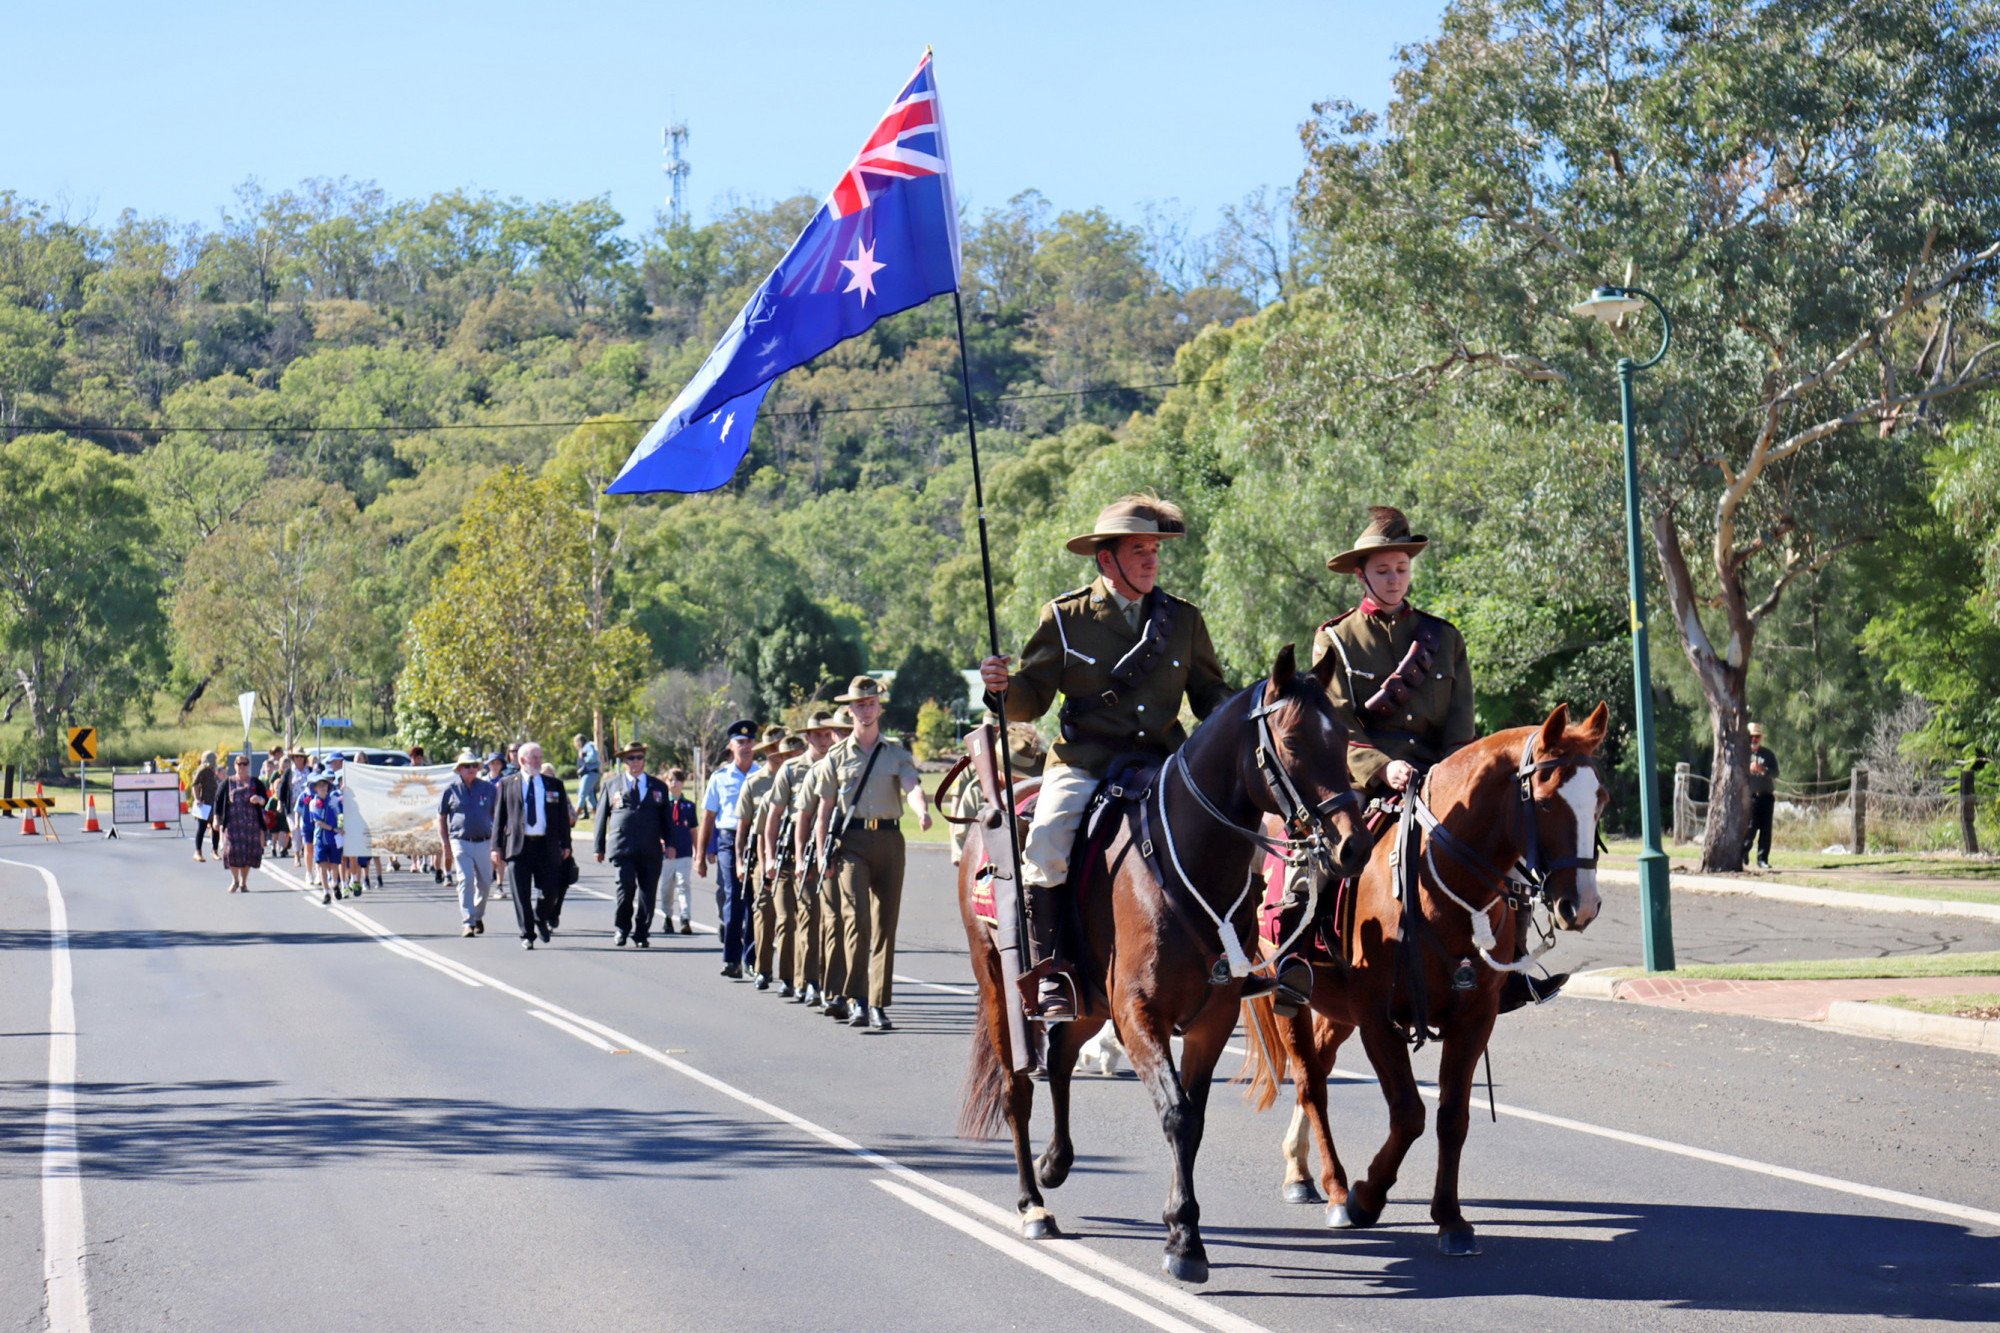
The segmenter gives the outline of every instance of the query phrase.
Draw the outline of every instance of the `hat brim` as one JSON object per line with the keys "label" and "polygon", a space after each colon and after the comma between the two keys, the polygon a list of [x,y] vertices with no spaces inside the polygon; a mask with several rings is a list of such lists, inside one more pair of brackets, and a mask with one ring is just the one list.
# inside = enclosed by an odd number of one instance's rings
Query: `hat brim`
{"label": "hat brim", "polygon": [[879,703],[885,702],[888,697],[888,691],[883,691],[878,693],[860,694],[848,694],[836,697],[833,702],[837,704],[852,704],[865,701],[871,701]]}
{"label": "hat brim", "polygon": [[1358,571],[1368,558],[1380,554],[1406,554],[1413,557],[1423,552],[1427,547],[1430,539],[1425,536],[1419,536],[1410,542],[1391,543],[1348,549],[1327,560],[1327,569],[1337,573],[1353,573]]}
{"label": "hat brim", "polygon": [[1073,537],[1065,543],[1066,550],[1079,555],[1092,555],[1100,542],[1129,536],[1158,538],[1163,541],[1186,536],[1184,532],[1154,531],[1150,532],[1094,532]]}

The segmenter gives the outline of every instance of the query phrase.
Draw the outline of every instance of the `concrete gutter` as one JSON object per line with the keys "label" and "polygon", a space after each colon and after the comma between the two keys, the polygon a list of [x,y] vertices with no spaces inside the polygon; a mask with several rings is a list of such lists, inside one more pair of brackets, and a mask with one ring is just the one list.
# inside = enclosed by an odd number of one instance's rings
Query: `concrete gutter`
{"label": "concrete gutter", "polygon": [[[1731,877],[1675,874],[1669,879],[1673,890],[1706,894],[1748,896],[1807,905],[1865,911],[1964,917],[2000,923],[2000,904],[1915,898],[1827,889]],[[1638,872],[1614,869],[1599,869],[1598,880],[1637,886]]]}
{"label": "concrete gutter", "polygon": [[1856,1033],[1996,1054],[2000,1054],[2000,1022],[1921,1013],[1880,1004],[1850,1001],[1835,1001],[1829,1004],[1825,1027]]}

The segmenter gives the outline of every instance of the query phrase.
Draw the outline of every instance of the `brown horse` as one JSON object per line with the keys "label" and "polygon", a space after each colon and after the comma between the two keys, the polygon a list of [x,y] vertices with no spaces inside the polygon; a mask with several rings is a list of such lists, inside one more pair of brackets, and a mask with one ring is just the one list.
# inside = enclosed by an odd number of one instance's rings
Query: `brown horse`
{"label": "brown horse", "polygon": [[[1526,969],[1534,958],[1517,958],[1516,915],[1541,897],[1559,927],[1581,931],[1599,912],[1595,850],[1598,821],[1608,797],[1592,759],[1607,730],[1608,708],[1601,703],[1582,726],[1570,726],[1567,707],[1560,705],[1542,726],[1503,731],[1461,749],[1429,771],[1402,852],[1387,828],[1359,884],[1352,938],[1346,943],[1346,965],[1316,964],[1311,1009],[1278,1019],[1268,998],[1247,1002],[1253,1033],[1275,1029],[1296,1087],[1297,1108],[1285,1140],[1287,1200],[1316,1203],[1307,1180],[1308,1133],[1320,1152],[1329,1227],[1367,1227],[1377,1221],[1406,1153],[1423,1132],[1425,1112],[1410,1062],[1411,1044],[1440,1036],[1438,1163],[1431,1208],[1443,1253],[1477,1255],[1478,1241],[1459,1204],[1458,1174],[1476,1068],[1496,1019],[1505,971]],[[1350,1187],[1331,1138],[1325,1085],[1340,1043],[1358,1029],[1392,1116],[1390,1133],[1362,1180]],[[1276,1072],[1260,1041],[1249,1042],[1250,1098],[1260,1111],[1276,1100]],[[1417,925],[1405,930],[1404,897],[1391,865],[1405,856],[1417,865]]]}
{"label": "brown horse", "polygon": [[[1075,1160],[1069,1125],[1070,1080],[1080,1046],[1110,1020],[1155,1105],[1175,1163],[1164,1219],[1168,1232],[1163,1269],[1182,1282],[1203,1283],[1209,1275],[1192,1178],[1212,1072],[1235,1026],[1248,966],[1238,941],[1250,938],[1257,903],[1251,859],[1269,844],[1258,826],[1265,812],[1283,817],[1297,846],[1328,874],[1356,874],[1371,846],[1347,769],[1347,732],[1334,715],[1322,677],[1296,671],[1293,647],[1285,646],[1268,676],[1221,705],[1149,781],[1144,797],[1122,804],[1096,837],[1079,836],[1072,882],[1082,885],[1077,967],[1084,1002],[1078,1020],[1050,1026],[1044,1055],[1056,1128],[1038,1163],[1030,1158],[1029,1129],[1034,1087],[1028,1072],[1011,1073],[1005,1005],[1022,1003],[1003,987],[1000,954],[974,900],[985,828],[972,823],[960,870],[960,903],[980,992],[979,1025],[973,1043],[960,1129],[968,1137],[989,1137],[1004,1121],[1011,1131],[1018,1169],[1023,1236],[1035,1240],[1060,1234],[1040,1191],[1061,1185]],[[1178,1070],[1169,1042],[1176,1033],[1185,1039]]]}

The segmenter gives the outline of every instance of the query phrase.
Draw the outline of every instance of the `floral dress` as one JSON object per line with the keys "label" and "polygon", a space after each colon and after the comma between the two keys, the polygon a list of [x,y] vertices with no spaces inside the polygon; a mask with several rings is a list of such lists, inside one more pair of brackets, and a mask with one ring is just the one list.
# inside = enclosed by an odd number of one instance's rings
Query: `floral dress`
{"label": "floral dress", "polygon": [[252,798],[268,796],[264,783],[254,778],[238,779],[233,777],[223,784],[220,796],[225,837],[224,865],[230,868],[255,868],[260,866],[264,848],[263,806],[252,803]]}

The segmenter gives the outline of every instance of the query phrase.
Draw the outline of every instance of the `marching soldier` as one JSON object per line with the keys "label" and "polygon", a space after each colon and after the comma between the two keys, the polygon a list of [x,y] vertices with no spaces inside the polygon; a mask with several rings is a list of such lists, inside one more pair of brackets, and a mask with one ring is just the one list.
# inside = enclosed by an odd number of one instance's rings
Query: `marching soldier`
{"label": "marching soldier", "polygon": [[739,802],[738,819],[744,882],[752,898],[752,946],[745,959],[755,958],[754,979],[756,990],[766,990],[770,987],[774,908],[768,872],[770,865],[762,856],[763,844],[761,833],[771,791],[784,760],[804,749],[803,742],[788,736],[783,726],[768,726],[755,753],[765,764],[746,780]]}
{"label": "marching soldier", "polygon": [[[800,875],[800,894],[816,903],[817,925],[807,963],[808,982],[817,981],[817,992],[805,1000],[809,1008],[846,1022],[849,1017],[844,996],[846,976],[844,921],[837,883],[822,861],[824,846],[815,835],[822,803],[819,793],[828,775],[832,745],[827,754],[811,765],[800,792],[795,835],[795,852]],[[828,726],[843,738],[853,730],[853,720],[847,707],[837,707]]]}
{"label": "marching soldier", "polygon": [[892,1031],[886,1010],[893,1002],[893,959],[905,867],[905,848],[900,819],[905,801],[924,831],[933,821],[915,762],[909,751],[879,734],[883,687],[873,677],[857,676],[837,702],[848,705],[854,724],[851,734],[831,748],[818,771],[816,835],[826,848],[826,866],[837,884],[844,914],[845,986],[850,1026]]}
{"label": "marching soldier", "polygon": [[[1351,732],[1349,759],[1354,788],[1372,799],[1411,790],[1425,771],[1476,738],[1473,681],[1464,639],[1455,626],[1409,602],[1413,559],[1427,548],[1429,537],[1414,534],[1406,515],[1391,506],[1373,506],[1365,529],[1350,548],[1327,560],[1329,571],[1354,576],[1362,593],[1360,603],[1323,624],[1315,635],[1314,665],[1331,652],[1339,658],[1328,687],[1337,714]],[[1502,989],[1502,1013],[1555,993],[1568,977],[1559,973],[1530,987],[1524,975],[1509,973]],[[1524,937],[1529,924],[1524,912],[1518,925]]]}
{"label": "marching soldier", "polygon": [[695,862],[697,878],[707,878],[712,837],[717,874],[717,908],[724,960],[721,975],[733,980],[747,979],[744,967],[750,930],[749,894],[739,874],[736,814],[743,784],[752,773],[758,730],[756,722],[743,718],[727,728],[728,759],[711,774],[701,802],[701,823],[696,835]]}
{"label": "marching soldier", "polygon": [[1045,605],[1038,627],[1023,650],[1019,673],[1009,673],[1007,657],[990,657],[980,664],[990,707],[1013,723],[1038,720],[1061,693],[1061,736],[1054,745],[1023,851],[1022,884],[1027,896],[1031,958],[1041,978],[1037,1011],[1045,1022],[1075,1018],[1074,993],[1057,976],[1068,968],[1056,955],[1056,914],[1053,892],[1067,877],[1072,843],[1091,799],[1115,757],[1131,752],[1170,753],[1186,739],[1177,717],[1184,697],[1197,718],[1204,718],[1231,695],[1200,610],[1156,587],[1162,543],[1185,535],[1185,521],[1178,507],[1149,494],[1123,497],[1101,511],[1092,530],[1067,542],[1069,551],[1094,558],[1098,579]]}
{"label": "marching soldier", "polygon": [[618,875],[614,912],[615,946],[623,947],[629,940],[639,948],[649,948],[649,935],[668,834],[668,795],[665,787],[645,773],[646,746],[635,743],[618,752],[617,758],[625,763],[625,771],[604,788],[595,831],[595,859],[601,863],[610,855]]}
{"label": "marching soldier", "polygon": [[786,760],[774,782],[761,835],[763,862],[769,869],[775,906],[776,971],[781,999],[799,997],[809,1003],[817,996],[819,961],[814,932],[818,921],[817,901],[801,892],[801,868],[796,852],[799,808],[809,772],[839,737],[831,711],[821,710],[807,718],[802,739],[803,749]]}

